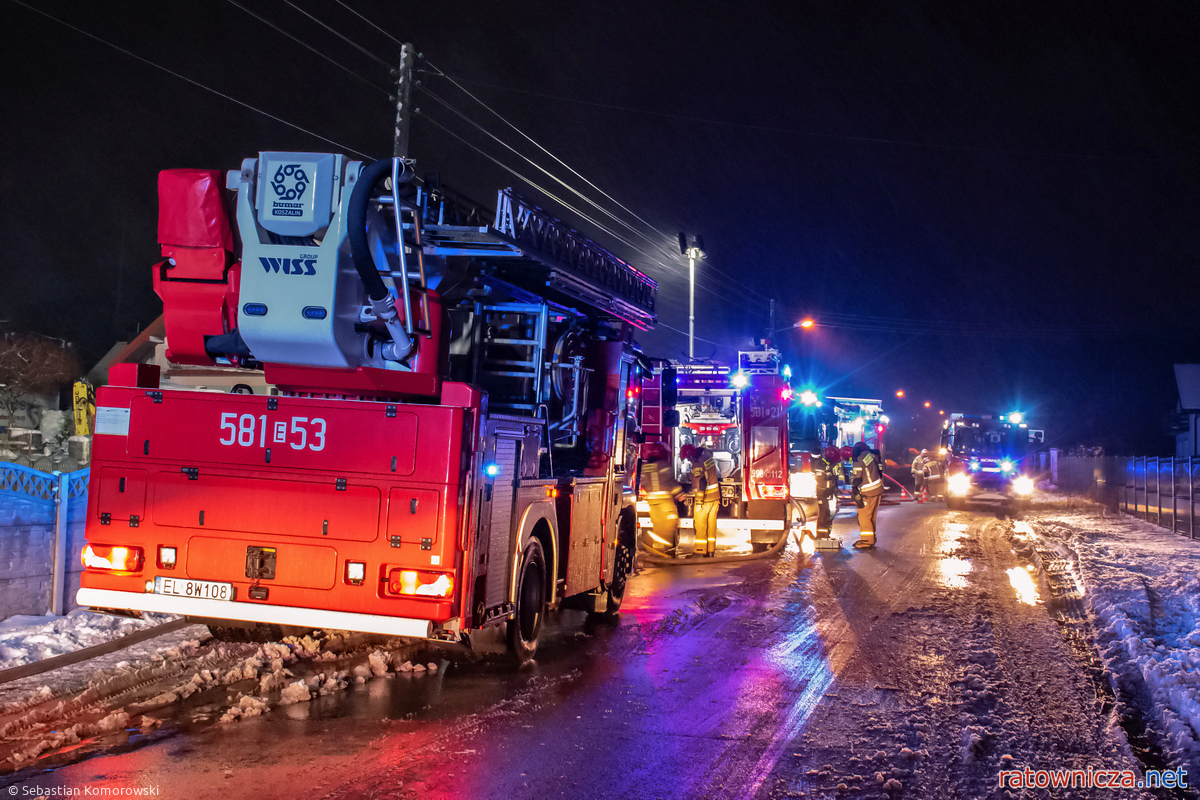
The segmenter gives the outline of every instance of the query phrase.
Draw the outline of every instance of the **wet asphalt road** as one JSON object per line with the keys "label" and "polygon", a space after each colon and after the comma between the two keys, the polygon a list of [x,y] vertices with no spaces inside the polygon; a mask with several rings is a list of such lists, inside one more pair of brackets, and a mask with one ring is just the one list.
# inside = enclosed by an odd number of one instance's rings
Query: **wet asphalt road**
{"label": "wet asphalt road", "polygon": [[[883,615],[900,613],[933,591],[951,591],[973,579],[971,561],[956,557],[953,546],[973,525],[998,519],[987,512],[953,515],[942,506],[907,503],[880,510],[880,545],[875,551],[851,551],[857,528],[850,510],[843,510],[834,527],[847,543],[840,553],[808,557],[791,544],[780,558],[738,564],[646,569],[632,580],[618,624],[591,626],[578,611],[551,616],[536,662],[518,671],[499,660],[473,664],[445,662],[432,676],[396,675],[236,724],[178,723],[147,739],[136,737],[102,754],[40,774],[23,773],[19,791],[24,797],[59,787],[158,787],[158,796],[174,798],[275,797],[518,798],[744,798],[803,795],[829,776],[813,777],[815,719],[838,719],[849,698],[879,692],[881,676],[898,655],[873,633]],[[850,797],[876,787],[850,785]]]}

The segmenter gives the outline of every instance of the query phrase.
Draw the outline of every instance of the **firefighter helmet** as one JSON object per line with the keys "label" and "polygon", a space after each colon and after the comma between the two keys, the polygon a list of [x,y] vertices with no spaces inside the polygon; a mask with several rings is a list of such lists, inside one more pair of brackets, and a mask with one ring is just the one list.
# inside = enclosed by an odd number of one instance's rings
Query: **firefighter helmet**
{"label": "firefighter helmet", "polygon": [[686,443],[679,449],[679,455],[681,459],[690,461],[695,459],[696,447],[690,443]]}
{"label": "firefighter helmet", "polygon": [[824,450],[824,458],[831,463],[842,461],[842,454],[840,449],[836,447],[830,446]]}
{"label": "firefighter helmet", "polygon": [[846,461],[853,460],[854,456],[854,449],[849,446],[843,446],[840,451],[841,459],[839,460]]}

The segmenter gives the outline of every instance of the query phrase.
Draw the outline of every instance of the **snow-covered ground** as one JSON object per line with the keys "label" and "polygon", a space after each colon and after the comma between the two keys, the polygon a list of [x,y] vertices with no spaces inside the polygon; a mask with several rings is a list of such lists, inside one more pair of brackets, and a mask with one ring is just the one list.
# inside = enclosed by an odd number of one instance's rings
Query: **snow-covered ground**
{"label": "snow-covered ground", "polygon": [[0,622],[0,670],[6,669],[64,654],[112,640],[175,618],[167,615],[150,614],[141,620],[112,616],[76,609],[64,616],[49,615],[39,616],[17,615]]}
{"label": "snow-covered ground", "polygon": [[1016,523],[1017,532],[1030,534],[1074,564],[1082,583],[1081,591],[1094,625],[1099,651],[1116,687],[1119,701],[1137,708],[1157,735],[1165,757],[1173,765],[1186,767],[1194,780],[1200,779],[1200,577],[1200,543],[1130,516],[1106,514],[1100,506],[1065,498],[1058,504],[1047,494],[1023,523]]}

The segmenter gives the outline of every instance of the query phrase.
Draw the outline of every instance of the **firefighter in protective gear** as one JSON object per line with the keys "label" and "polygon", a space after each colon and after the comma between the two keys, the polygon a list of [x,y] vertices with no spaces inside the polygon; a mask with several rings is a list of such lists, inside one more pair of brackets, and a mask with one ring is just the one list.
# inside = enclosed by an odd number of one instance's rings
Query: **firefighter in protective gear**
{"label": "firefighter in protective gear", "polygon": [[693,515],[695,534],[695,553],[710,557],[715,555],[717,527],[717,514],[720,503],[720,478],[712,452],[705,448],[697,447],[692,455],[692,481]]}
{"label": "firefighter in protective gear", "polygon": [[643,492],[649,506],[651,529],[642,531],[642,543],[645,548],[660,556],[673,556],[676,550],[679,522],[677,500],[682,494],[682,489],[675,477],[673,459],[665,446],[658,445],[648,450],[643,463],[641,481]]}
{"label": "firefighter in protective gear", "polygon": [[928,453],[928,449],[922,449],[913,461],[911,468],[914,484],[914,494],[918,503],[926,502],[929,498],[926,470],[927,470]]}
{"label": "firefighter in protective gear", "polygon": [[817,513],[815,535],[816,539],[828,539],[831,535],[833,513],[830,508],[830,499],[836,496],[838,484],[837,472],[834,463],[838,456],[836,448],[826,448],[823,452],[818,443],[812,447],[811,467],[816,479]]}
{"label": "firefighter in protective gear", "polygon": [[878,508],[884,489],[882,472],[879,460],[865,442],[859,442],[853,448],[854,457],[852,481],[858,513],[860,532],[860,539],[854,546],[860,548],[874,547],[876,543],[876,521]]}

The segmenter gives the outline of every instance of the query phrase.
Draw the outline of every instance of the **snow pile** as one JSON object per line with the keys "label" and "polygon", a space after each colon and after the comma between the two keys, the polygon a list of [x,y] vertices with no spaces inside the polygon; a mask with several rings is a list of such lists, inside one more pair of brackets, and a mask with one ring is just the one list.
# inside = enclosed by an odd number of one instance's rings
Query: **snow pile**
{"label": "snow pile", "polygon": [[1200,774],[1200,549],[1199,543],[1135,518],[1104,516],[1099,508],[1076,512],[1038,515],[1038,531],[1060,552],[1075,560],[1084,585],[1083,590],[1097,627],[1097,638],[1105,664],[1130,701],[1144,705],[1143,714],[1159,732],[1165,755],[1175,764],[1187,766],[1192,775]]}
{"label": "snow pile", "polygon": [[6,669],[97,645],[176,618],[168,615],[149,614],[142,620],[99,614],[77,608],[65,616],[48,615],[40,616],[17,615],[0,622],[0,669]]}

